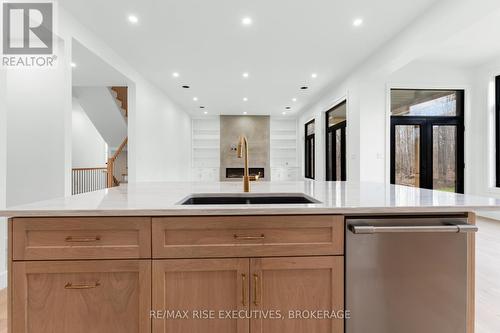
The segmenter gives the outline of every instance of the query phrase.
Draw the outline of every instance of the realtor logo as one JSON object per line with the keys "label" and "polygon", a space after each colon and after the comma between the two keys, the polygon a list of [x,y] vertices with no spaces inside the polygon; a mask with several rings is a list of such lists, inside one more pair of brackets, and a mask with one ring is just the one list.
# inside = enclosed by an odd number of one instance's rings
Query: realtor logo
{"label": "realtor logo", "polygon": [[15,67],[50,68],[54,68],[56,64],[57,56],[54,52],[54,10],[53,1],[47,0],[34,3],[28,3],[12,0],[2,5],[3,14],[2,32],[3,44],[2,67]]}
{"label": "realtor logo", "polygon": [[53,3],[3,3],[3,54],[53,54]]}

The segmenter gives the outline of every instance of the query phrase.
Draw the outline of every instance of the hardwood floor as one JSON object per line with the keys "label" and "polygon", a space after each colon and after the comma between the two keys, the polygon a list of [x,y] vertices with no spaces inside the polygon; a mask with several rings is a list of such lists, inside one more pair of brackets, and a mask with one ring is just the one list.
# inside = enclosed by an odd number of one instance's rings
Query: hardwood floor
{"label": "hardwood floor", "polygon": [[0,291],[0,333],[7,333],[7,289],[3,289],[1,290]]}
{"label": "hardwood floor", "polygon": [[482,218],[478,218],[477,223],[479,230],[476,239],[476,333],[496,333],[500,332],[500,221],[496,221]]}
{"label": "hardwood floor", "polygon": [[[500,332],[500,222],[482,218],[478,218],[477,223],[479,229],[476,242],[477,246],[476,251],[476,333],[496,333]],[[5,289],[0,291],[0,333],[7,333],[7,294]]]}

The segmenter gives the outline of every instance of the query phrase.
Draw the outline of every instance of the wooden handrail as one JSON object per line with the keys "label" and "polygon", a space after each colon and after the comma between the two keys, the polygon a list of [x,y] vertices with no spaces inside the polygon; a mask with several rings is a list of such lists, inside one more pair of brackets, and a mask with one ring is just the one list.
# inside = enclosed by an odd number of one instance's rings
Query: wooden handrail
{"label": "wooden handrail", "polygon": [[114,164],[116,160],[119,155],[123,150],[128,141],[128,137],[126,137],[112,157],[108,158],[107,167],[107,187],[110,188],[116,186],[116,179],[114,175]]}
{"label": "wooden handrail", "polygon": [[92,167],[90,168],[72,168],[73,171],[81,171],[98,170],[107,170],[107,167]]}
{"label": "wooden handrail", "polygon": [[119,147],[115,153],[112,158],[113,160],[114,162],[118,156],[122,151],[127,143],[128,139],[128,137],[126,137]]}

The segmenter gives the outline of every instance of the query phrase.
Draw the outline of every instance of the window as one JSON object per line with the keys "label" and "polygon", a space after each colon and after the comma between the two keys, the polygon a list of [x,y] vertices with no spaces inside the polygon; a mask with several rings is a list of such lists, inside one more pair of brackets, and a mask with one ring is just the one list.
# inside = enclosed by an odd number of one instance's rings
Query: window
{"label": "window", "polygon": [[495,116],[495,131],[496,139],[495,137],[496,147],[496,187],[500,187],[500,76],[497,75],[495,85],[495,103],[496,107]]}
{"label": "window", "polygon": [[395,184],[454,192],[463,193],[464,189],[464,120],[463,116],[464,100],[464,91],[434,90],[409,90],[393,89],[391,95],[391,183]]}
{"label": "window", "polygon": [[315,175],[315,122],[316,121],[312,120],[305,124],[305,178],[314,179]]}
{"label": "window", "polygon": [[326,113],[326,139],[326,154],[325,158],[326,162],[326,181],[346,181],[346,100],[334,107]]}

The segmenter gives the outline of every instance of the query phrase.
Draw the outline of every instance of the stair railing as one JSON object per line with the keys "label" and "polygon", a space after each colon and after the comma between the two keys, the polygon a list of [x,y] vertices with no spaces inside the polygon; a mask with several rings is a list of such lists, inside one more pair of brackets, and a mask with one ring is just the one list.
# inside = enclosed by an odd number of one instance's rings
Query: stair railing
{"label": "stair railing", "polygon": [[107,167],[92,167],[90,168],[72,168],[72,195],[95,191],[107,188]]}
{"label": "stair railing", "polygon": [[107,167],[107,187],[109,188],[114,187],[119,185],[119,183],[117,179],[114,174],[114,168],[115,162],[118,157],[122,152],[127,143],[128,139],[128,137],[124,139],[124,140],[116,151],[112,157],[108,158]]}

